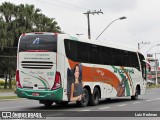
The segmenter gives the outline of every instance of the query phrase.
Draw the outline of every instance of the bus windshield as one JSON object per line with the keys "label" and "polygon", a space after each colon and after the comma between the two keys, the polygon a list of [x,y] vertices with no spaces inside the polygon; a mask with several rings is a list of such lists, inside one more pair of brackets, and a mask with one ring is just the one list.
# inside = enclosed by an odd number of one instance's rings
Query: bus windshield
{"label": "bus windshield", "polygon": [[53,52],[57,52],[57,36],[53,35],[49,35],[39,34],[36,35],[34,34],[32,35],[23,35],[20,40],[19,48],[19,52],[21,52],[31,50],[45,50]]}

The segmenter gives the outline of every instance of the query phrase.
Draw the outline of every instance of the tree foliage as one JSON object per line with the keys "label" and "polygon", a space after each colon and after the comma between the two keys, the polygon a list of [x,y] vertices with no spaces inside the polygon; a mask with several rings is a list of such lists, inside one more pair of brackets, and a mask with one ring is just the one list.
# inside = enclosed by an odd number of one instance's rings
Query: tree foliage
{"label": "tree foliage", "polygon": [[[60,28],[54,18],[50,18],[41,13],[41,11],[39,8],[35,8],[34,5],[23,4],[17,5],[13,4],[9,2],[5,2],[0,5],[0,63],[4,63],[2,64],[0,64],[0,74],[8,74],[5,76],[13,76],[13,73],[15,73],[16,63],[16,58],[11,56],[16,56],[16,50],[14,49],[7,49],[9,48],[13,48],[17,47],[18,43],[19,36],[24,33],[33,32],[54,32],[59,33],[61,32]],[[5,56],[8,55],[7,57]]]}

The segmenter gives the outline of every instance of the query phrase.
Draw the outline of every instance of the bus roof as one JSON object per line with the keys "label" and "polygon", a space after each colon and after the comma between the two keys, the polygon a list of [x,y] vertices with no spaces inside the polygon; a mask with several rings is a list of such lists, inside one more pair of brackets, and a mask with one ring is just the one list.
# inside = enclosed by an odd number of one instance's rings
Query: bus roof
{"label": "bus roof", "polygon": [[139,50],[131,46],[126,45],[122,44],[118,44],[110,42],[106,41],[108,42],[100,42],[99,40],[95,40],[91,39],[80,38],[73,36],[67,34],[67,38],[66,39],[76,40],[82,42],[93,44],[102,46],[114,48],[128,51],[137,52],[141,54]]}
{"label": "bus roof", "polygon": [[50,35],[54,35],[63,36],[64,39],[76,40],[82,42],[93,44],[103,46],[114,48],[128,51],[137,52],[141,54],[141,53],[138,49],[131,46],[126,45],[122,44],[117,44],[112,42],[106,41],[108,42],[104,42],[97,40],[90,39],[84,38],[80,38],[76,36],[67,34],[68,33],[59,33],[45,32],[35,32],[31,33],[26,33],[22,35],[34,35],[39,34]]}

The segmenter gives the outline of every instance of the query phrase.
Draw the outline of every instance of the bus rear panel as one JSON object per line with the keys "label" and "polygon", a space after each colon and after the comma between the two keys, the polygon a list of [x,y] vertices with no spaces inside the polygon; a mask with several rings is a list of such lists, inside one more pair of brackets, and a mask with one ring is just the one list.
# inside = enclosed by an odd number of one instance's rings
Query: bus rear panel
{"label": "bus rear panel", "polygon": [[33,99],[42,100],[62,100],[62,91],[63,91],[61,87],[61,78],[60,73],[56,71],[57,67],[56,65],[57,61],[57,35],[53,33],[27,33],[29,34],[25,34],[21,35],[19,42],[18,53],[16,77],[17,85],[17,93],[18,97]]}

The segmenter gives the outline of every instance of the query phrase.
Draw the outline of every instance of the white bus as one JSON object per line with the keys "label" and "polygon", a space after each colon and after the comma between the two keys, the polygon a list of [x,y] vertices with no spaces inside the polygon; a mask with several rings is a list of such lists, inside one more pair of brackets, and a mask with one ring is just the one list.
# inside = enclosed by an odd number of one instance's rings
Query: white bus
{"label": "white bus", "polygon": [[101,43],[98,41],[80,39],[66,34],[59,34],[43,32],[39,32],[35,33],[27,33],[20,36],[18,45],[17,58],[17,68],[16,73],[17,89],[17,93],[18,97],[31,99],[35,100],[39,100],[40,103],[46,106],[51,106],[54,102],[57,104],[67,104],[72,101],[76,102],[81,106],[93,105],[97,105],[100,99],[106,98],[121,97],[129,96],[133,99],[138,99],[138,95],[145,94],[146,88],[146,65],[144,56],[139,52],[135,49],[133,49],[119,45],[108,43]]}

